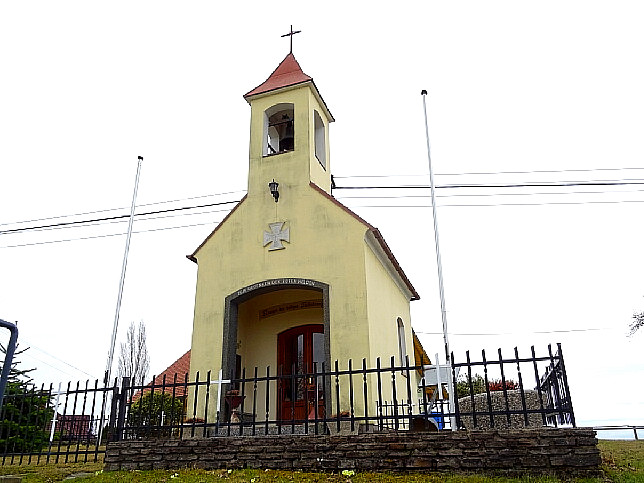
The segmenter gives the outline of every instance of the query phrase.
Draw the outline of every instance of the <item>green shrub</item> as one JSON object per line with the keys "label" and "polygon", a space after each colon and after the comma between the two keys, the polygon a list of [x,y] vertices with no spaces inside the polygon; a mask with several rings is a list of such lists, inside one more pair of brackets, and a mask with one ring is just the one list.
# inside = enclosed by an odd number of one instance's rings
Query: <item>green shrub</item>
{"label": "green shrub", "polygon": [[178,398],[173,398],[171,394],[158,392],[146,394],[130,405],[128,416],[128,426],[132,428],[134,435],[141,437],[149,437],[168,436],[171,430],[171,426],[176,426],[182,422],[184,414],[183,401]]}
{"label": "green shrub", "polygon": [[6,453],[17,452],[38,452],[49,443],[49,432],[48,427],[53,418],[54,411],[51,405],[49,392],[30,388],[18,382],[9,382],[6,387],[0,423],[0,450]]}

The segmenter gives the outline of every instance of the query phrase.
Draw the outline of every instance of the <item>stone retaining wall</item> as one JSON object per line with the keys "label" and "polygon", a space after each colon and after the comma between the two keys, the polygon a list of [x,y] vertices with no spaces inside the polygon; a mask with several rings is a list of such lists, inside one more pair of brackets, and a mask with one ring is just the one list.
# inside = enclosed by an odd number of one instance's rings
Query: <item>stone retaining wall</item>
{"label": "stone retaining wall", "polygon": [[109,471],[118,470],[177,469],[187,467],[208,469],[229,468],[295,469],[314,471],[336,471],[346,469],[362,471],[433,471],[585,475],[597,473],[601,462],[594,430],[587,428],[538,428],[530,429],[413,433],[407,432],[333,436],[324,435],[306,436],[222,437],[186,440],[164,440],[160,439],[124,441],[108,444],[105,459],[105,469]]}

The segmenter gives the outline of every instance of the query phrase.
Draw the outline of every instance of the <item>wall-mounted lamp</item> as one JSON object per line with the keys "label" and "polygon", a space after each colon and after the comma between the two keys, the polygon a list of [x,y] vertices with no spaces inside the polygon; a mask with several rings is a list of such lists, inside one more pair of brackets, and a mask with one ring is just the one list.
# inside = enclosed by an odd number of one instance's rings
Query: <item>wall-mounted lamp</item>
{"label": "wall-mounted lamp", "polygon": [[279,184],[273,178],[273,181],[268,183],[269,189],[271,194],[274,198],[276,203],[277,201],[278,203],[279,195],[278,188]]}

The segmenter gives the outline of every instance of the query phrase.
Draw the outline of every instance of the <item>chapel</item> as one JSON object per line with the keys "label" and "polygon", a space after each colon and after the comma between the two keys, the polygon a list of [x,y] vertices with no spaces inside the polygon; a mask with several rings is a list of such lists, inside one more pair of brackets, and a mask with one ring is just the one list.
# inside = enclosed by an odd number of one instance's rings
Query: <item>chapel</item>
{"label": "chapel", "polygon": [[[422,349],[411,328],[410,302],[420,298],[378,229],[333,198],[329,126],[335,119],[311,77],[305,74],[291,51],[263,83],[243,95],[250,106],[249,174],[247,194],[188,258],[198,265],[189,377],[193,380],[198,372],[217,374],[220,369],[225,378],[239,378],[243,372],[252,375],[254,368],[273,374],[309,373],[331,367],[337,360],[343,368],[349,360],[375,368],[378,357],[387,362],[392,356],[402,365],[408,357],[413,365]],[[304,411],[298,395],[286,384],[276,384],[267,398],[272,419],[289,418]],[[319,387],[320,392],[329,391],[330,387]]]}

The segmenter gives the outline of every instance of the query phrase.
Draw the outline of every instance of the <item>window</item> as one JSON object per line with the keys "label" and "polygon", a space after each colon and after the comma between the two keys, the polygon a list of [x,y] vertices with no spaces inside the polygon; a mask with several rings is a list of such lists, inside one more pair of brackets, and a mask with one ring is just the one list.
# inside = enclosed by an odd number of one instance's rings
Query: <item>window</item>
{"label": "window", "polygon": [[315,154],[319,162],[325,170],[326,168],[326,157],[325,134],[325,127],[321,117],[317,111],[314,111],[314,125],[315,147]]}
{"label": "window", "polygon": [[293,104],[278,104],[270,108],[265,111],[265,131],[263,151],[264,156],[272,155],[294,150],[294,108]]}
{"label": "window", "polygon": [[400,365],[402,366],[406,364],[406,360],[407,354],[405,338],[405,331],[403,322],[401,318],[397,318],[398,342],[399,349]]}

